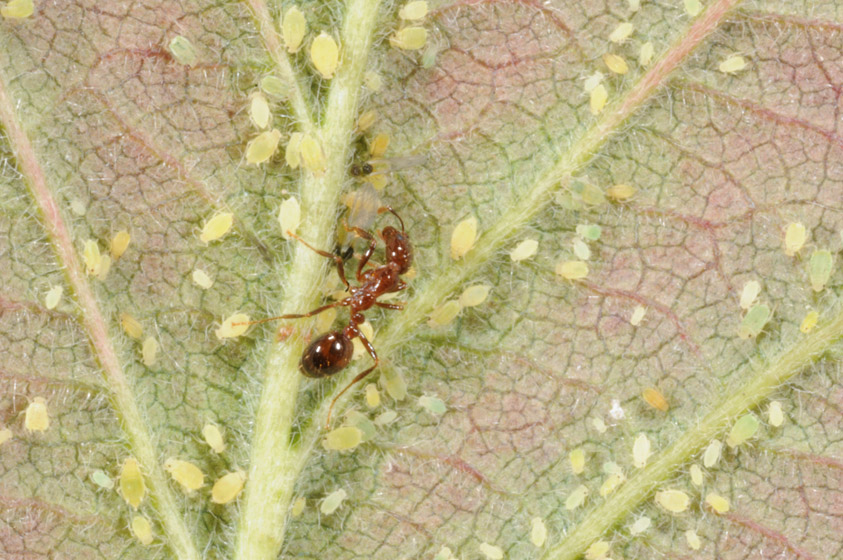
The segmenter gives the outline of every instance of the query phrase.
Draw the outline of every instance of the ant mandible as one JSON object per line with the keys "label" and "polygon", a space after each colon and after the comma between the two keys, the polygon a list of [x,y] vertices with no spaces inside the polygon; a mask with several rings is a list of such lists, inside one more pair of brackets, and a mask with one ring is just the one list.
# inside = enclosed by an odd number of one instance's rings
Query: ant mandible
{"label": "ant mandible", "polygon": [[363,379],[379,365],[379,359],[372,344],[358,328],[366,320],[362,313],[373,306],[396,310],[403,310],[403,304],[393,304],[377,301],[380,296],[406,289],[407,284],[399,278],[409,270],[413,256],[412,247],[401,218],[390,206],[378,208],[378,214],[389,211],[400,221],[401,232],[390,226],[384,227],[378,234],[385,244],[386,264],[364,270],[375,250],[377,240],[370,232],[357,227],[345,227],[370,242],[357,267],[356,278],[360,285],[354,288],[350,285],[345,276],[343,255],[332,254],[315,248],[291,232],[286,232],[291,236],[321,256],[331,259],[335,262],[339,278],[351,295],[342,300],[319,307],[305,314],[290,314],[249,322],[253,324],[282,319],[307,318],[334,307],[349,307],[350,317],[348,325],[341,330],[329,332],[314,340],[304,351],[300,363],[300,368],[305,377],[318,378],[331,376],[346,368],[350,362],[353,354],[352,338],[358,337],[375,363],[356,376],[331,402],[325,428],[329,427],[333,409],[336,402],[347,390]]}

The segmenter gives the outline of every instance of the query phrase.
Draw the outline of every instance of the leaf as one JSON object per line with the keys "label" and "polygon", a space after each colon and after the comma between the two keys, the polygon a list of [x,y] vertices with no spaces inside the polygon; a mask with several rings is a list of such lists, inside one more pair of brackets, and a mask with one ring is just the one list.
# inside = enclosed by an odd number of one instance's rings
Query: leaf
{"label": "leaf", "polygon": [[[243,4],[35,4],[33,15],[0,22],[0,182],[0,403],[0,551],[7,557],[134,558],[481,558],[485,551],[508,558],[572,559],[606,548],[612,558],[820,558],[837,556],[842,480],[839,271],[813,291],[809,256],[826,250],[837,265],[843,217],[837,111],[841,87],[839,17],[832,4],[767,4],[765,12],[727,0],[712,2],[693,18],[680,3],[457,3],[438,5],[413,25],[426,29],[426,45],[417,51],[390,47],[401,7],[363,1],[301,5],[308,31],[300,51],[289,55],[277,27],[281,7],[250,0]],[[297,366],[316,319],[254,325],[245,335],[222,340],[214,334],[226,317],[304,313],[325,303],[337,284],[331,263],[278,229],[278,209],[291,195],[301,202],[300,238],[329,252],[349,239],[336,218],[365,179],[384,189],[360,191],[351,220],[356,227],[398,227],[394,216],[374,214],[373,192],[402,217],[415,250],[405,310],[366,311],[380,363],[374,374],[339,398],[330,427],[354,426],[362,442],[352,450],[329,450],[322,444],[331,400],[372,361],[364,354],[335,379],[303,379]],[[246,145],[259,134],[248,118],[249,96],[271,81],[271,127],[282,132],[278,151],[259,167],[245,162]],[[742,286],[757,280],[769,319],[750,338],[740,338]],[[287,166],[283,153],[293,132],[314,139],[326,157],[317,172]],[[308,60],[311,41],[323,32],[337,39],[340,65],[328,80],[319,76]],[[431,313],[476,284],[491,287],[481,305],[462,308],[449,324],[429,323]],[[128,459],[144,476],[144,497],[135,511],[114,484]],[[373,137],[388,134],[387,159],[369,177],[350,177],[349,164],[366,162]],[[205,485],[187,494],[163,468],[168,459],[200,469]],[[478,239],[458,261],[450,257],[451,234],[459,222],[476,219]],[[211,501],[216,480],[243,469],[246,483],[239,498]],[[108,255],[115,234],[125,231],[131,240],[124,252],[89,273],[82,253]],[[574,239],[588,258],[587,277],[567,280],[553,272],[559,263],[575,260]],[[703,470],[701,487],[687,475],[713,441],[723,441],[735,436]],[[201,241],[203,226],[214,216],[231,214],[234,226],[209,244]],[[784,231],[794,222],[806,226],[805,248],[785,254]],[[196,57],[189,67],[175,59],[168,45],[181,36]],[[201,434],[208,423],[221,428],[225,445],[212,451]],[[538,242],[536,254],[514,262],[508,255],[526,238]],[[624,75],[605,72],[604,55],[620,56],[630,66]],[[359,115],[374,109],[378,119],[361,134],[355,132]],[[141,338],[128,337],[121,324],[128,315],[142,326]],[[586,82],[607,92],[606,104],[592,105]],[[137,539],[139,519],[151,522],[151,546]],[[633,462],[633,444],[643,433],[651,446]],[[668,406],[654,408],[641,396],[663,394]],[[616,185],[629,185],[631,197],[606,197]],[[819,315],[814,329],[798,329],[811,310]],[[157,342],[155,357],[144,362],[145,339]],[[49,421],[26,421],[32,403]],[[536,525],[547,530],[547,538],[530,538]],[[348,320],[341,309],[334,329]]]}

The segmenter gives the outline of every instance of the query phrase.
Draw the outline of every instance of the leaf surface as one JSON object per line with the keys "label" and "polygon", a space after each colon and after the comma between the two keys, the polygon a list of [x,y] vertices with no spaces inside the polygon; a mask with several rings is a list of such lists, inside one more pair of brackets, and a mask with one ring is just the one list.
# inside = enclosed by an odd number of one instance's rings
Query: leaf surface
{"label": "leaf surface", "polygon": [[[840,123],[841,13],[834,3],[710,3],[692,17],[682,3],[460,2],[431,6],[424,49],[403,51],[389,45],[400,7],[355,0],[340,5],[302,4],[309,30],[301,51],[287,54],[278,26],[280,7],[253,0],[240,4],[36,4],[32,17],[0,22],[0,260],[0,420],[12,437],[0,445],[0,552],[18,558],[438,558],[483,558],[497,547],[508,558],[578,558],[597,541],[606,541],[611,558],[826,558],[841,555],[843,459],[838,338],[843,332],[837,269],[819,292],[809,267],[812,252],[825,249],[838,261],[843,223]],[[297,365],[315,322],[305,320],[256,325],[244,336],[222,340],[215,333],[223,319],[241,311],[253,318],[310,311],[340,286],[326,259],[281,234],[277,210],[292,195],[301,202],[301,238],[328,252],[340,242],[344,195],[362,187],[349,173],[378,133],[390,135],[387,157],[426,156],[393,163],[380,198],[402,217],[415,250],[404,311],[368,310],[380,363],[375,373],[338,400],[331,427],[367,418],[365,442],[349,452],[323,448],[330,401],[371,361],[365,354],[335,380],[305,380]],[[248,117],[249,98],[267,75],[281,79],[283,97],[268,96],[282,150],[261,166],[245,162],[246,144],[259,133]],[[317,173],[285,164],[283,150],[294,131],[316,138],[326,157]],[[319,76],[308,60],[311,40],[325,30],[340,44],[340,65],[330,81]],[[741,338],[743,285],[760,282],[758,301],[773,312],[756,337]],[[444,325],[430,325],[431,313],[476,284],[491,287],[487,298]],[[121,229],[132,241],[106,274],[87,274],[86,241],[94,241],[103,256]],[[147,490],[137,512],[120,496],[118,476],[127,457],[137,459]],[[193,463],[205,474],[204,487],[187,494],[163,467],[169,458]],[[241,468],[248,477],[236,505],[211,502],[212,483]],[[474,217],[479,237],[464,257],[452,259],[451,236],[458,223]],[[200,241],[204,224],[220,213],[232,213],[234,228],[217,241]],[[45,432],[27,429],[27,410],[37,397],[45,401],[51,422]],[[784,255],[784,229],[804,223],[808,241],[794,256]],[[568,281],[555,272],[560,262],[587,260],[587,277]],[[154,543],[143,546],[129,528],[136,514],[151,520]],[[201,436],[208,422],[222,428],[227,448],[213,452]],[[167,50],[175,37],[185,37],[197,54],[194,65]],[[596,107],[585,85],[598,71],[609,98]],[[644,433],[651,444],[645,466],[635,466],[632,445]],[[537,254],[516,262],[509,253],[527,238],[538,242]],[[732,427],[750,413],[759,427],[744,443]],[[606,53],[624,57],[629,73],[613,74],[603,61]],[[369,109],[378,113],[371,130],[355,133],[357,117]],[[689,507],[672,513],[661,498],[685,493]],[[641,397],[656,388],[670,406],[663,412]],[[377,382],[381,403],[370,408],[363,385]],[[536,517],[548,530],[545,544],[530,540]],[[806,333],[799,329],[810,310],[819,312],[818,326]],[[746,67],[727,73],[720,64],[739,54]],[[634,187],[631,199],[610,197],[614,184]],[[713,440],[724,442],[716,462],[703,457]],[[620,43],[610,40],[629,21],[633,32]],[[387,214],[366,225],[378,229],[397,221]],[[54,286],[63,290],[55,308],[44,299]],[[784,423],[770,421],[770,406],[783,408]],[[141,324],[142,335],[125,328],[127,314]],[[158,345],[154,360],[142,348],[150,336]],[[576,449],[584,453],[582,472],[569,459]],[[208,274],[211,287],[193,281],[196,269]],[[586,238],[584,226],[600,226],[599,239]],[[646,42],[653,43],[652,61],[639,58]],[[702,486],[688,473],[701,466]],[[569,498],[585,486],[583,504]],[[344,494],[336,510],[324,503]],[[348,320],[340,309],[335,329]]]}

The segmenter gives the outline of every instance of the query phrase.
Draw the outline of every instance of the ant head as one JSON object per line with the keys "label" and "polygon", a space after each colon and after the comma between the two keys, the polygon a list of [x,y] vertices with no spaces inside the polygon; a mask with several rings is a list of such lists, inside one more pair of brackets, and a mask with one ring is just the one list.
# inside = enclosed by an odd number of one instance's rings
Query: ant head
{"label": "ant head", "polygon": [[412,247],[406,234],[391,226],[387,226],[379,233],[386,246],[385,252],[387,263],[397,265],[399,275],[404,274],[408,271],[412,262]]}

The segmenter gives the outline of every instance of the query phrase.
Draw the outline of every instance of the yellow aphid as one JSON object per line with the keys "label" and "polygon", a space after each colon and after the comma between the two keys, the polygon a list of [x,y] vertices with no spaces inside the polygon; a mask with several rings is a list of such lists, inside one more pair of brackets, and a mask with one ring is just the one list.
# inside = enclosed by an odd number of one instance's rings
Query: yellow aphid
{"label": "yellow aphid", "polygon": [[407,394],[407,385],[402,374],[397,370],[393,368],[386,368],[382,370],[381,377],[384,381],[384,386],[390,397],[397,401],[401,401],[405,399]]}
{"label": "yellow aphid", "polygon": [[[367,350],[359,338],[355,338],[353,341],[354,348],[353,359],[358,359],[367,354]],[[371,342],[374,338],[374,332],[370,322],[366,321],[358,326],[363,336]]]}
{"label": "yellow aphid", "polygon": [[366,88],[373,92],[378,92],[382,87],[383,81],[380,75],[376,71],[369,70],[364,73],[364,84]]}
{"label": "yellow aphid", "polygon": [[460,222],[455,228],[452,233],[450,247],[450,255],[452,259],[457,260],[465,256],[474,245],[477,237],[477,220],[473,216]]}
{"label": "yellow aphid", "polygon": [[189,66],[193,66],[197,60],[197,55],[194,47],[187,37],[180,36],[176,36],[169,42],[169,49],[175,60],[181,64]]}
{"label": "yellow aphid", "polygon": [[164,469],[169,472],[173,479],[182,486],[183,490],[188,494],[204,486],[204,474],[197,466],[190,462],[173,458],[168,458],[164,464]]}
{"label": "yellow aphid", "polygon": [[102,261],[102,257],[97,242],[89,239],[85,241],[83,252],[83,259],[87,274],[93,276],[97,275],[99,273]]}
{"label": "yellow aphid", "polygon": [[572,248],[575,256],[579,259],[584,261],[590,259],[591,255],[591,251],[589,247],[582,239],[577,237],[573,239],[572,244]]}
{"label": "yellow aphid", "polygon": [[377,113],[373,110],[368,110],[360,115],[357,121],[356,127],[359,132],[363,132],[369,129],[374,123],[377,117]]}
{"label": "yellow aphid", "polygon": [[48,291],[45,297],[45,307],[49,310],[56,308],[61,299],[63,292],[63,286],[52,286]]}
{"label": "yellow aphid", "polygon": [[635,12],[639,10],[640,8],[640,0],[627,0],[628,5],[631,12]]}
{"label": "yellow aphid", "polygon": [[625,41],[632,34],[634,30],[634,25],[629,22],[625,22],[618,25],[612,32],[609,36],[609,40],[614,43],[621,43]]}
{"label": "yellow aphid", "polygon": [[489,560],[502,560],[504,556],[503,550],[499,547],[485,542],[482,542],[479,546],[480,552]]}
{"label": "yellow aphid", "polygon": [[602,189],[598,186],[587,182],[583,187],[580,195],[584,203],[594,206],[605,204],[605,194]]}
{"label": "yellow aphid", "polygon": [[693,550],[699,550],[701,547],[701,541],[695,530],[690,529],[685,532],[686,541],[689,547]]}
{"label": "yellow aphid", "polygon": [[651,519],[648,517],[640,517],[630,526],[629,530],[631,535],[637,535],[642,533],[649,529],[652,523]]}
{"label": "yellow aphid", "polygon": [[347,496],[345,489],[338,489],[327,496],[322,502],[320,506],[320,510],[323,515],[329,515],[335,512],[340,506]]}
{"label": "yellow aphid", "polygon": [[510,253],[511,260],[514,262],[518,262],[529,258],[536,254],[538,247],[538,241],[534,239],[526,239],[517,245]]}
{"label": "yellow aphid", "polygon": [[669,403],[661,392],[655,388],[647,388],[642,393],[642,397],[647,404],[665,413],[669,408]]}
{"label": "yellow aphid", "polygon": [[41,397],[35,397],[33,401],[28,405],[25,411],[25,419],[24,426],[27,431],[46,431],[50,423],[49,415],[45,399]]}
{"label": "yellow aphid", "polygon": [[280,207],[278,218],[281,230],[282,238],[290,239],[288,232],[296,233],[301,221],[301,207],[296,197],[289,197],[283,201]]}
{"label": "yellow aphid", "polygon": [[817,325],[819,317],[818,311],[810,310],[805,316],[800,326],[800,331],[807,334]]}
{"label": "yellow aphid", "polygon": [[4,429],[0,429],[0,445],[10,440],[13,436],[13,432],[8,428],[2,428]]}
{"label": "yellow aphid", "polygon": [[599,84],[591,90],[589,104],[591,113],[594,115],[598,115],[605,106],[608,99],[608,92],[603,84]]}
{"label": "yellow aphid", "polygon": [[142,545],[147,546],[153,542],[152,528],[148,519],[141,515],[135,515],[131,522],[131,531]]}
{"label": "yellow aphid", "polygon": [[627,73],[629,69],[628,65],[624,58],[618,55],[611,53],[605,53],[602,58],[609,70],[614,73],[622,75]]}
{"label": "yellow aphid", "polygon": [[233,338],[240,336],[247,331],[249,326],[248,323],[250,319],[247,314],[239,313],[235,313],[224,320],[220,327],[214,331],[218,339]]}
{"label": "yellow aphid", "polygon": [[194,283],[198,286],[203,289],[209,289],[213,284],[213,280],[209,277],[207,273],[200,269],[195,269],[192,274],[192,279]]}
{"label": "yellow aphid", "polygon": [[651,453],[651,448],[650,441],[646,434],[641,433],[637,436],[634,442],[633,449],[633,465],[637,468],[644,468]]}
{"label": "yellow aphid", "polygon": [[100,267],[97,273],[97,278],[101,281],[105,281],[111,266],[111,259],[109,255],[102,255],[100,263]]}
{"label": "yellow aphid", "polygon": [[112,259],[117,260],[124,254],[130,243],[131,237],[129,233],[125,230],[121,230],[115,234],[110,243],[110,252]]}
{"label": "yellow aphid", "polygon": [[589,271],[587,263],[582,261],[565,261],[557,264],[555,271],[557,275],[561,276],[567,280],[572,280],[581,279],[587,277]]}
{"label": "yellow aphid", "polygon": [[717,494],[709,493],[705,498],[705,502],[710,506],[712,510],[719,514],[723,514],[729,511],[730,507],[728,499]]}
{"label": "yellow aphid", "polygon": [[270,108],[266,98],[261,92],[257,92],[253,94],[252,93],[249,111],[250,118],[257,128],[262,129],[266,128],[270,122],[271,116]]}
{"label": "yellow aphid", "polygon": [[142,361],[145,366],[150,367],[154,365],[156,360],[159,347],[159,345],[156,339],[152,337],[147,337],[142,344]]}
{"label": "yellow aphid", "polygon": [[579,485],[566,499],[565,508],[570,511],[575,510],[583,504],[589,492],[587,487],[584,485]]}
{"label": "yellow aphid", "polygon": [[409,2],[400,8],[399,13],[399,18],[403,20],[419,20],[425,17],[428,12],[428,3],[423,0],[414,0]]}
{"label": "yellow aphid", "polygon": [[375,383],[368,383],[365,390],[366,405],[371,409],[378,407],[381,402],[380,394]]}
{"label": "yellow aphid", "polygon": [[459,302],[455,300],[450,300],[433,310],[428,321],[428,325],[433,328],[441,327],[450,324],[456,317],[459,313],[461,309]]}
{"label": "yellow aphid", "polygon": [[804,245],[807,239],[807,232],[806,228],[803,224],[796,222],[787,224],[785,231],[784,249],[787,256],[794,256]]}
{"label": "yellow aphid", "polygon": [[306,506],[306,498],[302,497],[298,497],[294,502],[291,509],[291,516],[294,518],[300,516]]}
{"label": "yellow aphid", "polygon": [[21,19],[31,16],[34,12],[34,5],[33,0],[11,0],[0,8],[0,13],[4,18],[13,19]]}
{"label": "yellow aphid", "polygon": [[606,497],[617,489],[627,478],[622,473],[616,472],[609,475],[604,481],[599,491],[601,497]]}
{"label": "yellow aphid", "polygon": [[596,541],[590,545],[583,555],[586,560],[601,560],[605,559],[610,549],[610,544],[605,541]]}
{"label": "yellow aphid", "polygon": [[276,76],[268,75],[261,79],[260,86],[262,91],[272,96],[282,98],[286,96],[288,91],[288,85],[282,80]]}
{"label": "yellow aphid", "polygon": [[74,199],[70,201],[70,209],[75,215],[79,216],[83,216],[87,213],[87,208],[84,202],[78,199]]}
{"label": "yellow aphid", "polygon": [[631,198],[637,191],[635,187],[627,184],[617,184],[608,188],[606,193],[609,198],[618,202],[622,202]]}
{"label": "yellow aphid", "polygon": [[243,488],[246,480],[246,473],[242,470],[238,470],[226,474],[217,480],[212,487],[211,496],[212,503],[223,504],[231,502],[239,495]]}
{"label": "yellow aphid", "polygon": [[200,240],[205,243],[209,243],[223,237],[231,228],[233,224],[233,214],[228,212],[223,212],[215,215],[204,224],[202,232],[200,236]]}
{"label": "yellow aphid", "polygon": [[323,32],[314,39],[311,45],[310,54],[311,60],[318,72],[326,79],[332,78],[338,66],[339,56],[339,48],[333,37]]}
{"label": "yellow aphid", "polygon": [[130,337],[139,341],[143,333],[143,327],[135,318],[127,313],[121,313],[121,325],[125,333]]}
{"label": "yellow aphid", "polygon": [[217,454],[223,453],[226,447],[223,435],[218,426],[209,423],[203,426],[202,431],[203,438],[209,447]]}
{"label": "yellow aphid", "polygon": [[745,283],[742,290],[740,300],[740,307],[745,310],[747,310],[752,307],[761,291],[761,286],[759,282],[755,280],[752,280]]}
{"label": "yellow aphid", "polygon": [[768,412],[768,419],[771,426],[775,427],[779,427],[783,424],[784,420],[784,415],[780,401],[770,401]]}
{"label": "yellow aphid", "polygon": [[468,288],[460,295],[459,304],[463,307],[473,307],[482,304],[487,298],[491,288],[489,285],[479,284]]}
{"label": "yellow aphid", "polygon": [[590,93],[603,81],[604,76],[600,71],[596,71],[591,75],[585,79],[584,84],[584,90],[586,93]]}
{"label": "yellow aphid", "polygon": [[137,460],[132,457],[127,457],[124,462],[121,469],[119,485],[120,491],[124,500],[136,510],[145,496],[145,486],[142,474]]}
{"label": "yellow aphid", "polygon": [[753,437],[759,428],[759,422],[754,414],[750,413],[743,416],[736,421],[729,433],[726,439],[726,443],[730,448],[734,448]]}
{"label": "yellow aphid", "polygon": [[545,544],[547,537],[547,529],[545,524],[540,517],[534,517],[531,521],[531,531],[530,538],[533,545],[540,548]]}
{"label": "yellow aphid", "polygon": [[701,469],[698,465],[694,464],[690,467],[689,471],[692,483],[696,486],[700,487],[703,483],[703,474]]}
{"label": "yellow aphid", "polygon": [[[335,308],[331,308],[319,314],[314,325],[314,331],[321,334],[326,332],[330,329],[337,317],[337,312]],[[361,348],[361,352],[366,349]],[[368,322],[363,324],[369,325]],[[357,341],[357,337],[353,340]],[[344,294],[343,297],[347,297]]]}
{"label": "yellow aphid", "polygon": [[644,66],[648,66],[652,60],[654,55],[654,46],[652,42],[648,41],[641,45],[639,52],[639,56],[638,61],[639,65]]}
{"label": "yellow aphid", "polygon": [[685,11],[689,16],[694,17],[698,15],[701,12],[702,6],[699,0],[684,0],[684,5]]}
{"label": "yellow aphid", "polygon": [[384,133],[379,133],[374,138],[371,143],[369,151],[371,156],[375,158],[382,157],[386,152],[389,145],[390,139],[389,135]]}
{"label": "yellow aphid", "polygon": [[665,491],[660,491],[655,494],[655,502],[666,510],[672,513],[680,513],[685,511],[688,509],[690,502],[690,498],[685,492],[678,490],[663,490]]}
{"label": "yellow aphid", "polygon": [[707,447],[703,455],[703,464],[705,468],[709,469],[716,465],[721,456],[722,444],[719,440],[712,440]]}
{"label": "yellow aphid", "polygon": [[307,30],[306,20],[304,15],[298,7],[294,5],[287,10],[283,17],[281,28],[282,36],[286,47],[289,53],[294,53],[298,51],[301,45]]}
{"label": "yellow aphid", "polygon": [[733,55],[719,63],[719,70],[724,73],[734,73],[743,70],[747,64],[745,59],[739,55]]}
{"label": "yellow aphid", "polygon": [[823,290],[828,282],[833,271],[833,258],[829,250],[815,250],[812,254],[809,263],[809,275],[812,287],[815,292],[819,292]]}
{"label": "yellow aphid", "polygon": [[300,145],[301,159],[303,166],[317,176],[320,176],[324,171],[326,167],[326,159],[320,143],[316,138],[309,134],[306,134],[302,137]]}
{"label": "yellow aphid", "polygon": [[427,30],[423,27],[414,26],[404,28],[397,31],[390,37],[389,42],[394,47],[403,50],[418,50],[425,46],[427,38]]}
{"label": "yellow aphid", "polygon": [[572,472],[575,474],[580,474],[584,471],[585,461],[585,454],[583,448],[576,448],[569,453],[569,459],[571,466]]}
{"label": "yellow aphid", "polygon": [[633,326],[638,326],[644,318],[647,312],[647,308],[638,304],[634,309],[632,315],[630,319],[630,324]]}
{"label": "yellow aphid", "polygon": [[605,423],[602,418],[597,417],[592,419],[592,425],[598,433],[602,434],[607,431],[607,427]]}
{"label": "yellow aphid", "polygon": [[285,161],[290,167],[294,169],[301,165],[301,143],[303,138],[303,134],[299,132],[295,132],[291,134],[285,152]]}
{"label": "yellow aphid", "polygon": [[245,155],[248,163],[258,165],[268,160],[274,155],[277,150],[281,135],[280,131],[275,129],[263,132],[251,140],[247,145]]}
{"label": "yellow aphid", "polygon": [[362,432],[359,428],[351,426],[344,426],[328,432],[322,442],[322,446],[327,450],[340,451],[345,451],[353,449],[361,443],[362,439]]}

